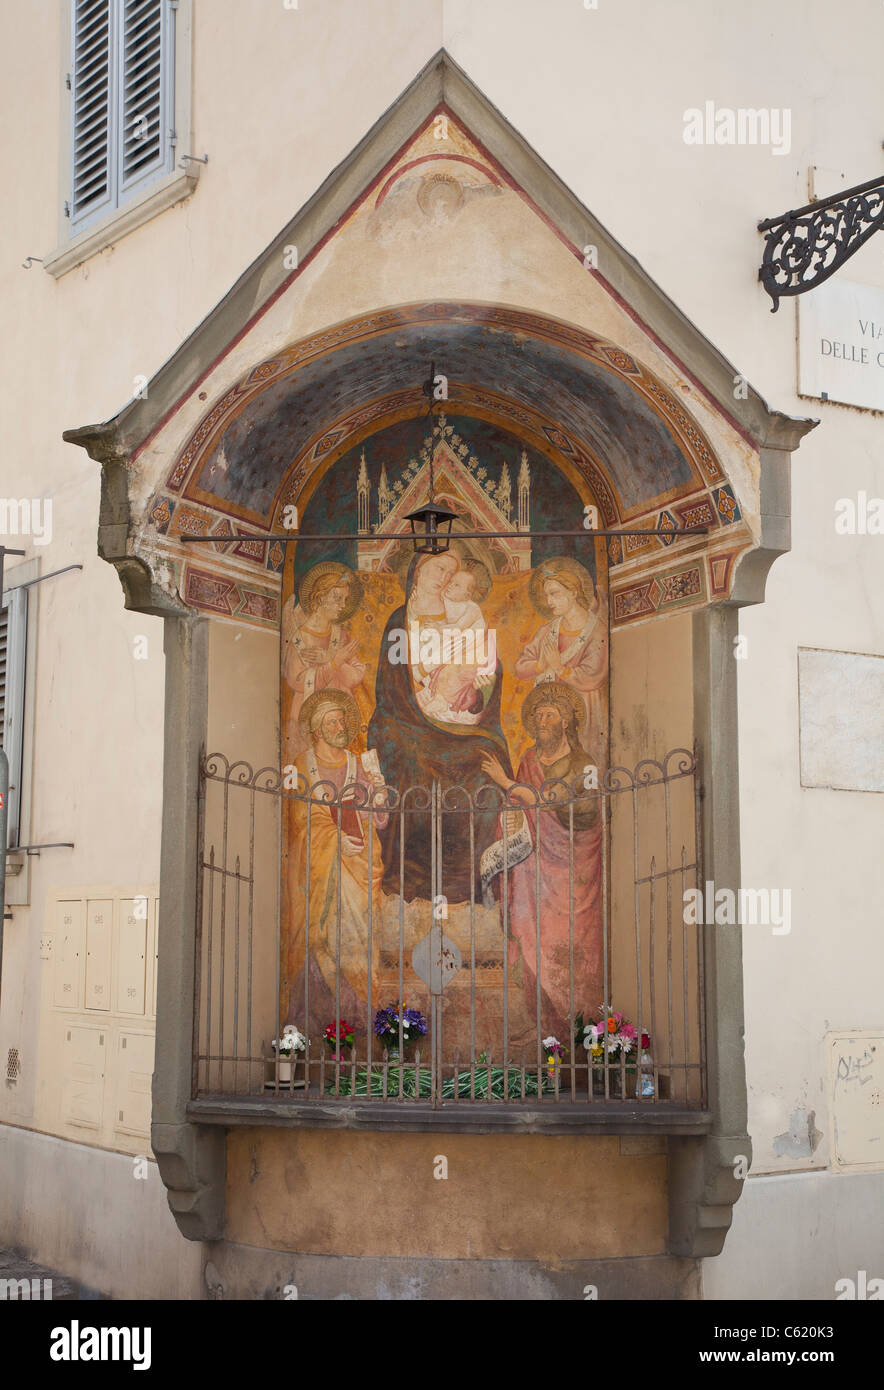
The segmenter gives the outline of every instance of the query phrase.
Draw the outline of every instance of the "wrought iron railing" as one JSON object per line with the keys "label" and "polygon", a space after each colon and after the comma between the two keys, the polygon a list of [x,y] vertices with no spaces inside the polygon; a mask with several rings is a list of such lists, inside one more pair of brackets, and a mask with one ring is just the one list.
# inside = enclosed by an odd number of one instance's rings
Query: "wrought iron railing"
{"label": "wrought iron railing", "polygon": [[[596,787],[589,777],[499,787],[490,783],[471,797],[464,787],[375,788],[292,777],[292,769],[258,769],[215,753],[201,759],[199,824],[201,873],[197,916],[193,1065],[193,1098],[265,1095],[326,1105],[387,1102],[392,1110],[418,1104],[442,1108],[491,1103],[510,1106],[706,1106],[703,931],[684,910],[686,893],[702,884],[698,772],[695,754],[677,748],[658,760],[611,768]],[[378,1008],[400,1004],[419,1014],[427,1032],[411,1040],[399,1023],[387,1049],[373,1027]],[[290,1068],[273,1049],[286,1024],[295,1024],[307,1043]],[[354,1046],[326,1045],[323,1025],[343,1017],[353,1026]],[[346,863],[361,857],[357,872]]]}

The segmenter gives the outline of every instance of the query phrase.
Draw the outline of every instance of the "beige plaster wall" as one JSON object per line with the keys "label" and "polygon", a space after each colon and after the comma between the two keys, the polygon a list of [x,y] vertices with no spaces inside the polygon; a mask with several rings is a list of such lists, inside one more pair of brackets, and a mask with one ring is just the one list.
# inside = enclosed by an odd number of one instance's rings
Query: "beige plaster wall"
{"label": "beige plaster wall", "polygon": [[[546,1263],[579,1258],[610,1258],[664,1253],[667,1226],[665,1141],[586,1137],[368,1134],[345,1131],[272,1130],[241,1128],[228,1132],[226,1239],[271,1249],[344,1255],[532,1260]],[[447,1161],[447,1178],[433,1177],[441,1157]]]}
{"label": "beige plaster wall", "polygon": [[[877,175],[881,166],[881,98],[874,68],[884,40],[884,8],[856,0],[839,5],[837,25],[825,0],[751,0],[735,8],[697,0],[600,2],[595,10],[566,2],[539,6],[531,0],[445,0],[445,41],[456,60],[686,314],[776,409],[821,420],[802,443],[792,470],[792,551],[772,567],[763,606],[741,610],[740,627],[748,646],[739,664],[739,714],[742,882],[752,889],[788,888],[792,895],[792,931],[778,936],[758,926],[743,930],[746,1049],[754,1172],[808,1173],[830,1164],[831,1098],[826,1080],[824,1036],[829,1029],[882,1026],[884,859],[879,852],[881,809],[876,793],[803,789],[799,782],[797,646],[884,653],[881,537],[838,535],[833,526],[838,498],[884,497],[881,415],[797,395],[796,300],[783,301],[775,316],[756,278],[764,246],[755,222]],[[718,107],[789,109],[792,148],[781,158],[762,146],[687,146],[682,139],[684,111],[710,100]],[[839,273],[845,280],[884,287],[882,236],[876,235]],[[753,1259],[735,1253],[730,1287],[754,1288]],[[760,1220],[749,1243],[763,1250],[765,1223]],[[791,1142],[792,1120],[803,1138]],[[838,1255],[846,1271],[853,1254]],[[819,169],[812,195],[808,175]]]}
{"label": "beige plaster wall", "polygon": [[[693,750],[692,616],[684,613],[614,631],[611,650],[612,765],[637,774],[638,790],[625,790],[611,798],[610,867],[612,988],[610,1006],[625,1013],[651,1037],[652,1055],[663,1076],[661,1092],[679,1100],[698,1101],[701,1046],[697,1000],[698,943],[696,928],[686,928],[683,921],[683,889],[694,887],[696,854],[694,778],[676,779],[660,784],[661,768],[648,765],[643,771],[653,782],[642,787],[641,759],[662,763],[671,778],[685,759],[665,756],[678,749]],[[684,848],[687,872],[666,876],[666,868],[679,869]],[[635,878],[647,880],[654,869],[654,883],[643,882],[636,897]],[[632,778],[617,774],[620,786],[631,787]]]}
{"label": "beige plaster wall", "polygon": [[633,769],[641,758],[660,759],[673,748],[693,748],[692,618],[690,614],[672,614],[659,621],[639,623],[613,630],[611,641],[611,761]]}
{"label": "beige plaster wall", "polygon": [[[206,780],[204,847],[207,864],[214,853],[214,865],[241,876],[238,880],[207,870],[203,879],[203,937],[201,945],[200,1052],[204,1055],[224,1055],[238,1059],[221,1067],[202,1065],[199,1074],[200,1087],[255,1093],[263,1079],[263,1059],[272,1056],[270,1042],[277,1034],[278,913],[280,844],[278,797],[251,788],[276,784],[273,769],[279,768],[279,635],[229,623],[210,624],[207,753],[223,753],[229,768],[220,760],[211,764],[226,780]],[[261,769],[270,770],[270,776],[257,777]],[[209,979],[213,980],[211,1002],[208,997]]]}

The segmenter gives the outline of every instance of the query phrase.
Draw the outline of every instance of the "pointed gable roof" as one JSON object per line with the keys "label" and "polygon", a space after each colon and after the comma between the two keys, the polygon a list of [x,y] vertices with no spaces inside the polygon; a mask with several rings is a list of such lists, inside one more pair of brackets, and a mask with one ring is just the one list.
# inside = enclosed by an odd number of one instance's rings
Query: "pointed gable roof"
{"label": "pointed gable roof", "polygon": [[[735,369],[685,316],[512,127],[443,49],[439,51],[395,102],[151,380],[145,396],[131,401],[110,421],[65,431],[64,439],[82,446],[105,466],[99,544],[101,553],[119,568],[130,605],[163,612],[165,600],[156,605],[127,541],[132,528],[131,477],[127,468],[192,400],[199,387],[247,336],[371,195],[376,207],[396,194],[396,182],[434,154],[405,155],[434,121],[450,120],[467,141],[446,152],[446,157],[476,170],[491,187],[515,192],[565,250],[582,265],[587,242],[596,247],[600,269],[589,269],[594,284],[632,320],[705,401],[751,449],[766,451],[777,475],[759,489],[762,533],[766,500],[772,504],[772,545],[761,575],[783,547],[782,511],[788,453],[813,424],[771,411],[750,387],[743,398],[734,399]],[[636,363],[610,344],[605,350],[609,366],[629,375]],[[208,429],[223,403],[214,404],[199,429]],[[297,267],[290,269],[286,248],[297,247]],[[686,416],[682,433],[689,435],[693,426]],[[261,383],[261,365],[251,373]],[[238,547],[245,556],[248,541]]]}

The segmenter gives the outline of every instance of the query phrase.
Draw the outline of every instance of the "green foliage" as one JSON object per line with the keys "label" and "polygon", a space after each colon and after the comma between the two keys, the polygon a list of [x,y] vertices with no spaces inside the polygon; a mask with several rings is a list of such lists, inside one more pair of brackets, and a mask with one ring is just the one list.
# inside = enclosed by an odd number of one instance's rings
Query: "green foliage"
{"label": "green foliage", "polygon": [[[355,1078],[342,1069],[337,1089],[333,1077],[326,1088],[328,1093],[343,1096],[382,1098],[401,1096],[407,1098],[431,1098],[431,1071],[429,1067],[406,1064],[401,1066],[388,1066],[385,1092],[382,1066],[372,1066],[370,1079],[367,1066],[356,1068]],[[504,1100],[504,1086],[508,1087],[508,1098],[514,1100],[522,1098],[522,1070],[514,1066],[490,1068],[476,1065],[474,1095],[476,1099]],[[471,1097],[471,1076],[468,1068],[442,1082],[441,1099]],[[555,1086],[544,1070],[539,1088],[537,1075],[526,1070],[524,1077],[525,1098],[554,1092]]]}

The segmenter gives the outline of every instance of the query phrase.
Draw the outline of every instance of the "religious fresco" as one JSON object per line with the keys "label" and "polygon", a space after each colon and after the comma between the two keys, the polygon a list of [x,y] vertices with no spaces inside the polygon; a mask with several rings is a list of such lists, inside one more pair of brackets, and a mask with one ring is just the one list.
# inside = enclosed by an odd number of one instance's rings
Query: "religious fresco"
{"label": "religious fresco", "polygon": [[[675,393],[621,346],[563,322],[505,306],[433,302],[383,309],[321,330],[250,368],[208,407],[175,459],[147,510],[187,605],[216,616],[279,630],[285,548],[277,539],[267,545],[261,536],[280,533],[288,507],[301,505],[321,475],[365,439],[369,471],[375,468],[370,439],[423,408],[422,382],[429,361],[444,353],[451,416],[495,421],[532,447],[595,501],[603,527],[639,526],[639,532],[609,537],[610,617],[614,628],[728,597],[740,555],[753,542],[750,529],[708,437]],[[701,551],[676,542],[675,527],[708,527]],[[176,538],[212,536],[212,547],[181,547]],[[379,516],[384,481],[373,473],[369,481]],[[517,457],[510,480],[515,507]],[[349,460],[358,471],[358,453]]]}
{"label": "religious fresco", "polygon": [[[501,1036],[504,973],[508,979],[507,1029],[514,1045],[534,1043],[538,1030],[567,1030],[571,960],[579,1009],[603,998],[601,909],[602,851],[598,801],[578,794],[590,767],[603,777],[608,755],[608,610],[605,544],[590,537],[457,538],[457,531],[577,530],[587,501],[548,458],[499,426],[473,418],[437,416],[432,431],[426,419],[404,419],[364,441],[332,465],[302,510],[303,533],[342,532],[353,540],[292,545],[284,576],[281,657],[282,762],[292,787],[326,789],[284,804],[282,1016],[319,1036],[337,1012],[365,1031],[375,1010],[398,998],[402,964],[402,998],[427,1012],[428,988],[411,957],[439,918],[460,965],[441,997],[446,1045],[469,1049],[471,997],[477,1048]],[[397,537],[407,512],[426,500],[431,455],[436,496],[458,514],[450,551],[417,555],[409,539]],[[539,788],[557,778],[550,806],[538,810]],[[435,786],[442,798],[434,821],[429,799]],[[309,1019],[304,1017],[305,971],[309,981]],[[539,905],[544,926],[537,942]]]}
{"label": "religious fresco", "polygon": [[294,442],[322,438],[330,421],[400,388],[403,381],[420,381],[431,358],[444,362],[450,381],[479,383],[517,405],[535,409],[542,395],[545,414],[562,431],[587,443],[615,481],[624,514],[639,508],[648,496],[672,497],[689,488],[695,477],[687,447],[674,437],[669,415],[677,422],[678,405],[627,353],[593,343],[600,360],[573,354],[571,343],[530,337],[531,316],[514,314],[488,324],[475,320],[480,310],[449,321],[432,315],[429,322],[397,322],[392,330],[339,345],[334,353],[301,363],[294,374],[285,371],[285,362],[268,364],[258,393],[246,399],[202,461],[186,492],[195,500],[222,500],[257,520],[269,512],[279,481],[291,464]]}

